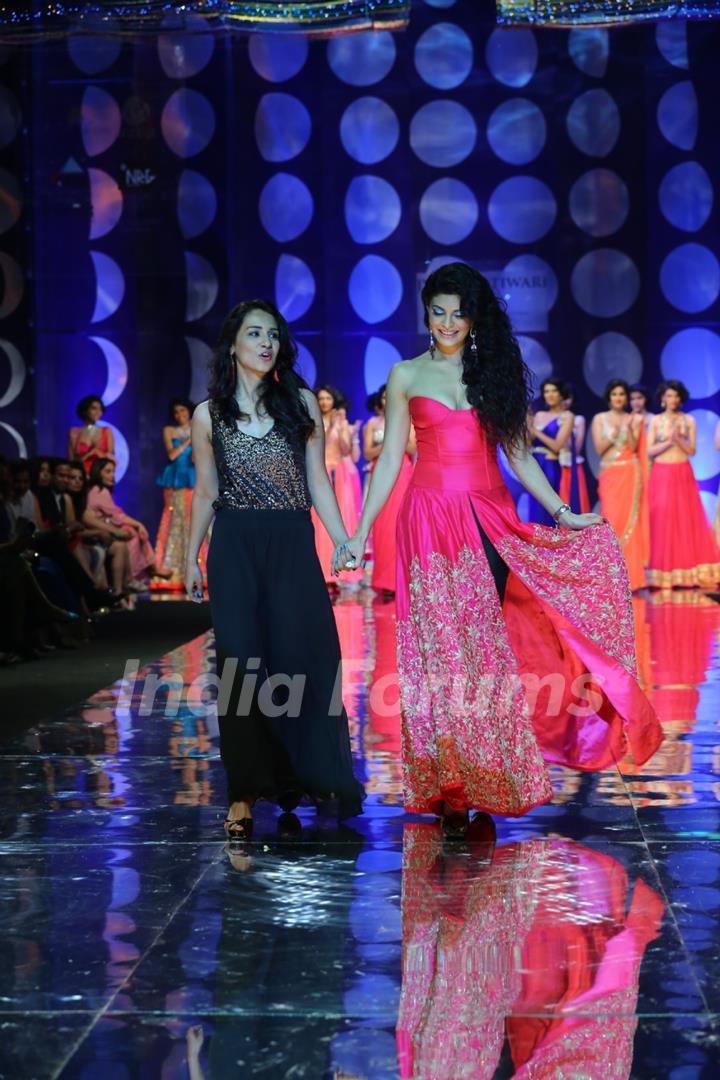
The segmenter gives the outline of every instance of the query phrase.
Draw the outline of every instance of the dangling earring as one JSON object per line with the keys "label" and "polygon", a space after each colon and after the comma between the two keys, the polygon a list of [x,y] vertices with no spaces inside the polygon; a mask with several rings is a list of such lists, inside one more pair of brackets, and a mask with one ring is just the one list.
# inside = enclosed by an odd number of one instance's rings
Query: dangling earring
{"label": "dangling earring", "polygon": [[434,357],[436,346],[435,340],[431,331],[430,334],[429,350],[431,357]]}
{"label": "dangling earring", "polygon": [[473,328],[470,333],[471,347],[471,351],[475,354],[477,353],[476,332],[474,328]]}

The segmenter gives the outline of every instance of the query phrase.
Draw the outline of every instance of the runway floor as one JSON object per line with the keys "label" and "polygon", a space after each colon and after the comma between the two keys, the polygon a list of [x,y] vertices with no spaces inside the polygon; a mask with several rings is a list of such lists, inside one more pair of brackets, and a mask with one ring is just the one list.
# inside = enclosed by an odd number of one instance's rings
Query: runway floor
{"label": "runway floor", "polygon": [[223,842],[224,790],[213,714],[186,696],[167,716],[162,694],[150,715],[140,715],[149,677],[178,674],[184,689],[212,666],[212,639],[206,634],[140,670],[134,688],[121,680],[14,740],[1,759],[0,1077],[96,1080],[266,1078],[476,1080],[512,1077],[599,1080],[700,1080],[717,1076],[720,1062],[720,604],[687,592],[635,601],[641,669],[666,730],[667,741],[648,766],[584,775],[556,768],[554,802],[520,819],[498,819],[496,839],[480,824],[466,845],[444,846],[433,819],[404,816],[400,795],[398,714],[394,699],[394,607],[363,593],[344,598],[335,608],[346,664],[345,689],[357,770],[369,793],[364,815],[341,825],[301,808],[303,834],[297,843],[279,839],[274,811],[261,805],[251,854],[230,859]]}

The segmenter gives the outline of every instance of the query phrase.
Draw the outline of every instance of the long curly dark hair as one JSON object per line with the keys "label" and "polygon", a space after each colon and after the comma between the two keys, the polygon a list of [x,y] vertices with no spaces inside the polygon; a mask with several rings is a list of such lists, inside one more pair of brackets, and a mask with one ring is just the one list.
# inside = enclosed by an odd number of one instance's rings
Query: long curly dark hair
{"label": "long curly dark hair", "polygon": [[248,414],[241,412],[236,398],[237,380],[236,362],[230,352],[245,317],[253,311],[263,311],[275,320],[279,336],[279,349],[275,365],[264,378],[260,387],[258,403],[285,434],[305,443],[314,432],[314,423],[300,391],[308,386],[296,369],[297,348],[291,337],[287,322],[273,303],[265,298],[239,302],[225,318],[210,366],[209,398],[215,404],[222,419],[231,426],[238,420],[249,420]]}
{"label": "long curly dark hair", "polygon": [[472,352],[470,336],[466,339],[462,359],[462,382],[466,389],[466,395],[489,439],[501,443],[506,450],[527,446],[527,416],[531,395],[530,371],[523,360],[503,302],[496,297],[490,285],[483,275],[467,264],[456,262],[441,266],[427,278],[421,293],[425,322],[429,328],[428,310],[434,297],[442,294],[459,296],[461,309],[471,321],[476,334],[477,352]]}

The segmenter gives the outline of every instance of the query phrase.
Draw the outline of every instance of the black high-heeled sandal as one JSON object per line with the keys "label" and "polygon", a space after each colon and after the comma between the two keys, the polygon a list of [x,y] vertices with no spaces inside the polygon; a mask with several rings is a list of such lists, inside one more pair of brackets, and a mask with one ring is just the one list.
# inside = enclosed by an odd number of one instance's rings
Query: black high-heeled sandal
{"label": "black high-heeled sandal", "polygon": [[278,817],[277,822],[277,835],[279,840],[284,841],[293,841],[302,838],[302,824],[299,818],[293,813],[289,812],[285,812]]}
{"label": "black high-heeled sandal", "polygon": [[469,816],[467,811],[464,812],[452,812],[448,814],[443,814],[441,820],[442,828],[444,837],[449,840],[465,840],[469,825]]}
{"label": "black high-heeled sandal", "polygon": [[226,818],[224,824],[225,833],[229,842],[246,842],[251,839],[253,827],[253,818],[248,818],[232,819]]}
{"label": "black high-heeled sandal", "polygon": [[278,796],[277,802],[279,806],[285,813],[289,813],[295,810],[302,798],[302,792],[295,789],[287,789]]}

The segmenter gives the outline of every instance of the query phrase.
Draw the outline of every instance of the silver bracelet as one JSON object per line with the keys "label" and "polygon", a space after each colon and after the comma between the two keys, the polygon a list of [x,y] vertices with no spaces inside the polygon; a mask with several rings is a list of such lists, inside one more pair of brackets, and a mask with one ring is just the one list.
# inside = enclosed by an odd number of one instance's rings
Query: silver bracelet
{"label": "silver bracelet", "polygon": [[559,523],[559,519],[566,511],[571,511],[571,507],[568,503],[564,503],[551,515],[556,522]]}

